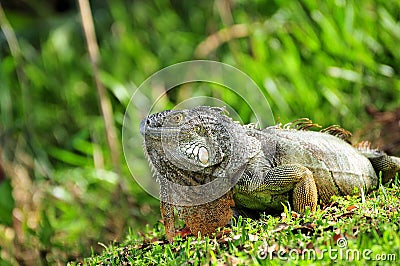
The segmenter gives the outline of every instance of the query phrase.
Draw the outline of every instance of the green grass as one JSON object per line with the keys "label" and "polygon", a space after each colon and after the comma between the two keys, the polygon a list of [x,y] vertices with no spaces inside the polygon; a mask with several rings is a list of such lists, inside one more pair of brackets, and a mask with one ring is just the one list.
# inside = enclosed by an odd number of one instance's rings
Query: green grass
{"label": "green grass", "polygon": [[287,208],[280,216],[265,215],[257,220],[240,217],[230,225],[220,229],[214,236],[208,237],[195,236],[183,237],[177,237],[173,243],[168,243],[165,239],[164,228],[159,222],[153,227],[148,227],[144,233],[130,231],[124,243],[113,243],[104,247],[103,253],[84,260],[80,262],[72,262],[71,265],[81,264],[90,265],[131,263],[137,265],[202,265],[206,264],[217,265],[270,265],[278,265],[288,262],[294,265],[303,265],[318,264],[327,265],[333,262],[340,265],[346,265],[350,262],[354,265],[363,265],[367,263],[386,265],[395,265],[400,259],[400,189],[398,179],[394,184],[376,189],[362,203],[362,197],[357,196],[335,197],[331,203],[318,209],[316,212],[300,215]]}

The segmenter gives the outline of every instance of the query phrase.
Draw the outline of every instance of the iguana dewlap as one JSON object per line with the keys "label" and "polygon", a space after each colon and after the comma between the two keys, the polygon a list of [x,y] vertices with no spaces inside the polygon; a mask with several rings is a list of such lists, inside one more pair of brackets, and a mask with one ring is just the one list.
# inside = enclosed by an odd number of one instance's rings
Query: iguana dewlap
{"label": "iguana dewlap", "polygon": [[[145,138],[144,147],[150,163],[161,186],[161,209],[169,240],[174,236],[174,208],[178,210],[180,217],[184,219],[194,233],[207,234],[214,231],[216,227],[225,225],[232,214],[229,208],[233,203],[240,214],[249,210],[259,212],[280,211],[288,201],[296,212],[303,212],[308,206],[313,212],[319,202],[328,202],[333,195],[350,195],[361,191],[368,192],[378,184],[377,173],[381,171],[384,182],[391,180],[400,169],[400,159],[387,155],[381,151],[373,150],[366,146],[355,148],[345,141],[350,133],[336,126],[332,126],[319,132],[305,130],[314,125],[307,118],[284,126],[273,126],[262,129],[240,124],[231,120],[221,108],[200,106],[193,109],[166,111],[148,116],[141,122],[141,131]],[[184,193],[168,186],[163,187],[164,181],[184,186],[201,186],[217,179],[222,180],[233,187],[230,192],[208,202],[197,204],[190,193]],[[179,206],[179,201],[173,203],[169,200],[191,198],[194,206]],[[236,177],[232,172],[241,175]],[[204,193],[205,198],[211,196]]]}

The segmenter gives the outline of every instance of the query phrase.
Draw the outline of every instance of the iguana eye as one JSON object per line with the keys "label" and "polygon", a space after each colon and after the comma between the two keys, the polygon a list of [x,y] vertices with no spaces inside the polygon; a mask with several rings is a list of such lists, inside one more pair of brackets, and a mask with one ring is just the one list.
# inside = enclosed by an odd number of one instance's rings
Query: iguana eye
{"label": "iguana eye", "polygon": [[179,114],[174,115],[172,118],[172,122],[176,123],[176,124],[180,123],[183,119],[183,115],[179,113]]}

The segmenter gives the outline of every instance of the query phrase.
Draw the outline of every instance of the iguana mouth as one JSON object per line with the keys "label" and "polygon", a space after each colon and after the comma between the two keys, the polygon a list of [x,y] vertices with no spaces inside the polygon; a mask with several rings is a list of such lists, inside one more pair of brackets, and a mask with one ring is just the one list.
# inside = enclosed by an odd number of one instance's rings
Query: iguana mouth
{"label": "iguana mouth", "polygon": [[150,137],[155,139],[159,139],[163,138],[168,137],[178,136],[179,130],[180,132],[179,128],[173,127],[168,127],[164,126],[158,127],[152,127],[148,122],[148,118],[144,118],[141,122],[140,127],[140,132],[143,136]]}

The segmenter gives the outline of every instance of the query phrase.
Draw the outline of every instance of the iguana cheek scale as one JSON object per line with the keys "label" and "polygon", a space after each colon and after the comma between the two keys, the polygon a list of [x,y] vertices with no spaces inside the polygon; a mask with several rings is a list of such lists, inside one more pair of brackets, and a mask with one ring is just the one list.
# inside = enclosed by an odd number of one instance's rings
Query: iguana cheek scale
{"label": "iguana cheek scale", "polygon": [[[175,233],[174,208],[194,233],[210,234],[218,227],[226,224],[232,216],[231,206],[236,213],[280,211],[288,201],[296,212],[304,212],[307,207],[314,212],[319,202],[328,202],[333,195],[350,195],[361,191],[368,192],[379,184],[377,174],[381,171],[383,183],[391,180],[400,169],[400,158],[389,156],[381,151],[370,148],[368,144],[363,143],[356,148],[346,142],[351,133],[337,126],[331,126],[318,132],[307,130],[317,125],[308,119],[300,119],[283,126],[279,125],[258,129],[251,125],[241,125],[227,117],[222,108],[201,106],[194,109],[166,111],[148,116],[142,121],[140,131],[145,136],[144,148],[156,177],[160,181],[161,193],[161,211],[166,229],[168,239],[172,240]],[[219,178],[235,186],[218,198],[202,204],[196,204],[196,197],[192,206],[186,206],[170,203],[174,200],[194,197],[167,187],[163,179],[183,186],[201,186]],[[211,196],[213,190],[202,195],[195,195],[199,198]]]}
{"label": "iguana cheek scale", "polygon": [[209,157],[209,155],[207,149],[203,147],[201,147],[198,152],[198,157],[199,161],[203,163],[205,165],[207,164]]}

